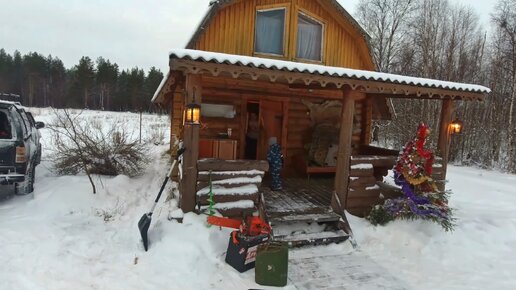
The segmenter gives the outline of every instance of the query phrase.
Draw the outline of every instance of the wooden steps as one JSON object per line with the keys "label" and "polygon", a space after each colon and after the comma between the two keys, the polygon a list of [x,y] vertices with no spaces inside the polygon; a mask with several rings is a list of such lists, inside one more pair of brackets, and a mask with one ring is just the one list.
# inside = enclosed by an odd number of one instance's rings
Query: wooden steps
{"label": "wooden steps", "polygon": [[209,204],[210,182],[215,204],[214,208],[225,217],[241,217],[252,214],[257,210],[257,206],[260,196],[258,188],[261,184],[264,175],[268,168],[268,162],[264,161],[257,161],[208,159],[202,159],[197,162],[198,172],[196,187],[196,204],[205,210]]}
{"label": "wooden steps", "polygon": [[298,247],[312,245],[325,245],[334,243],[338,243],[346,241],[350,236],[342,230],[338,230],[336,231],[326,231],[315,233],[303,234],[305,233],[294,233],[290,235],[276,236],[272,237],[274,241],[281,241],[289,243],[289,247]]}
{"label": "wooden steps", "polygon": [[[222,202],[214,204],[214,209],[218,211],[221,215],[225,217],[236,218],[242,217],[248,215],[252,215],[256,211],[255,202],[248,200],[240,200],[232,202]],[[209,206],[205,205],[200,207],[202,211],[207,211]]]}
{"label": "wooden steps", "polygon": [[272,191],[266,187],[260,187],[263,194],[264,211],[267,221],[271,224],[273,232],[273,240],[287,242],[290,247],[297,247],[315,245],[322,245],[346,241],[349,237],[343,230],[339,228],[341,217],[330,208],[333,179],[326,180],[286,179],[284,183],[284,189],[280,191]]}
{"label": "wooden steps", "polygon": [[268,219],[271,225],[285,224],[292,223],[310,223],[315,222],[319,223],[336,222],[340,220],[340,216],[332,212],[331,213],[305,214],[296,214],[280,216],[272,217]]}

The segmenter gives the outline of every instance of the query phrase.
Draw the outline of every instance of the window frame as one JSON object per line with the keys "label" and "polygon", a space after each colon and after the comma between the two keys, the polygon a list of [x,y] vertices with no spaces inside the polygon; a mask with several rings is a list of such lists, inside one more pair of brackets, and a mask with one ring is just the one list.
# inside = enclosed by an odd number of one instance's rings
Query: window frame
{"label": "window frame", "polygon": [[9,126],[10,127],[5,129],[8,129],[10,134],[10,138],[0,139],[1,140],[16,140],[17,138],[17,133],[15,124],[16,120],[13,120],[12,113],[10,109],[6,108],[1,108],[0,110],[0,114],[4,114]]}
{"label": "window frame", "polygon": [[[290,18],[290,4],[275,4],[269,5],[257,6],[255,12],[254,27],[253,50],[254,55],[259,56],[265,56],[275,58],[286,58],[288,54],[289,48],[289,40]],[[257,34],[257,29],[256,25],[258,17],[258,12],[264,12],[273,11],[275,10],[284,10],[284,16],[283,39],[283,50],[282,54],[267,53],[261,52],[256,52]]]}
{"label": "window frame", "polygon": [[24,111],[21,109],[15,108],[17,109],[15,109],[19,116],[23,127],[22,128],[23,135],[25,140],[32,136],[32,129],[29,124],[26,124],[29,122],[27,116],[26,116]]}
{"label": "window frame", "polygon": [[[325,48],[326,30],[326,22],[309,12],[302,9],[298,9],[296,13],[296,18],[295,25],[296,23],[295,32],[295,47],[293,52],[295,61],[296,60],[300,61],[320,64],[324,62],[325,53],[324,52]],[[321,51],[320,60],[307,59],[298,57],[297,52],[298,31],[299,29],[299,16],[302,15],[307,18],[321,25],[322,29],[321,42]]]}

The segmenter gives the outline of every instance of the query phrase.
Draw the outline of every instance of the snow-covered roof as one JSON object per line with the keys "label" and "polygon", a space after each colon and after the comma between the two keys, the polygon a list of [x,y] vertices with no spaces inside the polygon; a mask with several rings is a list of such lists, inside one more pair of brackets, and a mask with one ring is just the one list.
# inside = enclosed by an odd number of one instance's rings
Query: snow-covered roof
{"label": "snow-covered roof", "polygon": [[374,81],[430,88],[434,88],[466,92],[481,93],[491,93],[489,88],[479,85],[460,83],[399,75],[361,70],[304,63],[254,57],[228,54],[186,49],[172,49],[169,54],[170,59],[180,59],[221,64],[233,65],[272,70],[311,74],[315,75],[335,77],[358,80]]}
{"label": "snow-covered roof", "polygon": [[151,101],[153,104],[158,98],[160,93],[168,79],[169,79],[170,75],[170,69],[163,78],[160,84],[155,92]]}

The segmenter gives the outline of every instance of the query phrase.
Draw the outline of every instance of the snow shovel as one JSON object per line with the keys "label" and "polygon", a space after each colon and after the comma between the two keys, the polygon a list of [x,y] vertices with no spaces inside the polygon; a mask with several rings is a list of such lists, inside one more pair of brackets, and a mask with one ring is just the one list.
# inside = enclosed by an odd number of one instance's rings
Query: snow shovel
{"label": "snow shovel", "polygon": [[142,239],[145,250],[146,252],[148,249],[148,230],[150,226],[153,212],[163,192],[166,185],[179,158],[185,150],[185,147],[178,150],[176,159],[174,160],[169,172],[166,176],[164,181],[152,207],[149,213],[144,214],[138,222],[138,226]]}

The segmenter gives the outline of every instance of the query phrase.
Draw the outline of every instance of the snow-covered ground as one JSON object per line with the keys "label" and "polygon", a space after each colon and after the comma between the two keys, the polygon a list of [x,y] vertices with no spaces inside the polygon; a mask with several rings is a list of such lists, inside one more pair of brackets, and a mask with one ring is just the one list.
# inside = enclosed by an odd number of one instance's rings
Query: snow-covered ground
{"label": "snow-covered ground", "polygon": [[[239,274],[223,261],[230,231],[206,226],[204,216],[186,214],[183,225],[168,220],[167,215],[176,208],[175,201],[161,202],[156,210],[149,233],[151,244],[149,252],[144,252],[137,227],[137,223],[142,214],[148,211],[167,170],[166,145],[149,145],[149,156],[152,160],[143,176],[132,178],[123,176],[95,178],[100,191],[93,196],[86,176],[57,176],[50,171],[49,151],[52,147],[47,129],[43,129],[44,160],[37,170],[34,198],[28,196],[8,198],[0,201],[0,243],[2,251],[0,258],[0,289],[233,289],[264,288],[254,283],[254,271]],[[516,182],[516,176],[489,171],[451,166],[449,170],[450,187],[454,192],[450,203],[457,211],[458,224],[454,233],[443,233],[439,226],[429,223],[396,221],[384,227],[373,227],[362,219],[349,217],[360,247],[359,252],[354,252],[348,243],[292,251],[292,257],[306,254],[327,255],[335,252],[367,255],[411,289],[516,289]],[[97,119],[107,124],[114,121],[122,123],[138,132],[138,115],[129,113],[109,113],[92,111],[82,113],[86,118]],[[143,115],[143,140],[151,140],[158,135],[158,128],[164,132],[164,140],[168,139],[168,118],[155,115]],[[34,109],[36,119],[48,122],[52,119],[49,109]]]}

